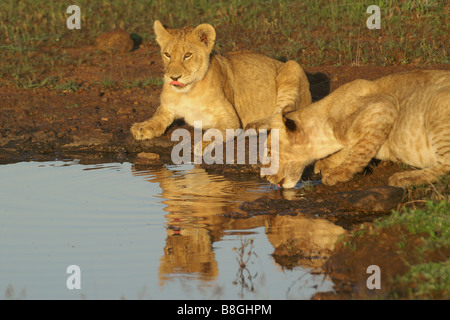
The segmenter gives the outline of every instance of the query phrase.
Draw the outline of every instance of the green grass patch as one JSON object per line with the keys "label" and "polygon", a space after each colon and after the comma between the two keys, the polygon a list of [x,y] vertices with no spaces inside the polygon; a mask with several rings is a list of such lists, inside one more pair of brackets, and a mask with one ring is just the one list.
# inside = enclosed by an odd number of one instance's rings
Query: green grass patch
{"label": "green grass patch", "polygon": [[359,274],[362,267],[361,263],[379,265],[382,275],[382,290],[375,292],[366,289],[365,282],[366,278],[365,274],[360,278],[353,279],[355,286],[364,289],[354,293],[355,297],[367,299],[449,299],[450,295],[450,203],[442,199],[442,201],[428,201],[422,208],[404,208],[398,211],[393,211],[391,215],[380,218],[371,223],[362,224],[339,242],[331,260],[332,267],[339,272],[349,273],[350,277]]}
{"label": "green grass patch", "polygon": [[140,88],[148,86],[162,86],[164,83],[164,79],[160,78],[157,78],[150,77],[140,80],[134,80],[130,81],[124,80],[123,83],[123,87],[126,89],[136,88]]}
{"label": "green grass patch", "polygon": [[[406,299],[443,299],[447,300],[450,299],[450,259],[445,261],[434,263],[436,262],[425,263],[412,266],[410,270],[405,274],[394,279],[393,284],[398,288],[402,288],[401,298]],[[400,295],[397,291],[396,296]]]}
{"label": "green grass patch", "polygon": [[401,225],[406,227],[409,232],[415,235],[420,234],[426,235],[425,239],[425,245],[422,249],[432,249],[444,246],[446,247],[450,247],[450,203],[445,201],[437,202],[428,201],[425,208],[419,209],[405,209],[399,212],[395,211],[388,217],[378,220],[373,224],[377,228],[386,228],[395,225]]}
{"label": "green grass patch", "polygon": [[[66,52],[64,48],[78,48],[93,44],[100,33],[121,27],[131,34],[142,39],[144,44],[149,43],[156,45],[153,30],[153,23],[157,18],[169,27],[178,28],[187,25],[195,26],[201,23],[211,23],[217,30],[216,48],[220,53],[239,50],[249,50],[261,53],[282,61],[293,59],[305,66],[336,65],[394,65],[398,64],[431,65],[449,63],[449,54],[450,4],[444,0],[402,0],[398,1],[382,0],[304,0],[220,0],[216,1],[196,0],[173,1],[165,0],[127,0],[97,1],[79,0],[69,3],[79,5],[81,12],[81,29],[68,30],[66,22],[70,15],[66,11],[69,4],[59,1],[15,0],[1,0],[0,8],[0,84],[17,86],[23,88],[35,88],[41,86],[50,71],[58,71],[67,66],[91,65],[92,56],[88,54],[76,57]],[[381,12],[381,30],[370,30],[365,26],[369,15],[366,11],[368,5],[379,5]],[[131,87],[141,85],[129,83]]]}
{"label": "green grass patch", "polygon": [[[96,1],[80,0],[72,2],[81,8],[81,30],[67,30],[66,21],[70,15],[66,11],[68,4],[60,1],[2,0],[0,4],[0,50],[13,51],[23,51],[41,45],[57,45],[61,47],[75,47],[93,43],[100,33],[119,27],[142,37],[144,41],[153,41],[153,20],[158,19],[172,28],[210,22],[218,31],[217,46],[225,51],[240,49],[249,49],[261,51],[273,57],[295,59],[305,64],[347,64],[356,63],[385,64],[393,61],[410,61],[420,57],[428,64],[448,62],[449,4],[443,0],[428,1],[408,0],[393,1],[385,0],[342,0],[338,1],[324,0],[286,0],[282,1],[268,0],[220,0],[216,1],[196,0],[173,1],[163,0],[128,0]],[[369,15],[366,11],[368,6],[375,4],[381,8],[381,30],[368,30],[365,23]],[[390,53],[394,58],[384,59]],[[358,48],[365,48],[360,52],[357,56]],[[316,55],[320,51],[327,54]]]}
{"label": "green grass patch", "polygon": [[[383,293],[383,298],[394,299],[450,299],[450,260],[449,256],[450,248],[450,203],[446,201],[428,201],[424,207],[419,209],[405,208],[399,212],[395,211],[391,216],[377,220],[373,225],[378,234],[382,229],[386,229],[398,226],[405,227],[410,234],[409,236],[403,235],[399,235],[399,240],[397,244],[399,252],[404,252],[406,264],[411,267],[405,274],[399,275],[391,279],[390,291]],[[410,252],[406,252],[407,242],[411,235],[421,237],[421,244],[415,247],[415,253]]]}

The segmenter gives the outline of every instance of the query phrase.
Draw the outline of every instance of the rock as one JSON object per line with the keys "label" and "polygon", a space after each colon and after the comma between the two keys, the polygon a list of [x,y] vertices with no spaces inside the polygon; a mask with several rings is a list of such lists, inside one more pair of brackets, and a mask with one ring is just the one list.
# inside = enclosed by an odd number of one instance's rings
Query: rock
{"label": "rock", "polygon": [[396,208],[402,199],[405,191],[401,188],[386,186],[382,187],[376,187],[363,190],[336,193],[335,195],[339,197],[349,203],[354,207],[368,211],[389,211]]}
{"label": "rock", "polygon": [[132,114],[132,110],[130,108],[126,107],[120,107],[117,111],[116,113],[119,115],[128,114]]}
{"label": "rock", "polygon": [[113,134],[111,133],[92,132],[92,133],[80,135],[81,136],[75,135],[72,136],[73,142],[66,144],[62,146],[65,150],[71,150],[81,148],[85,148],[93,146],[106,146],[113,138]]}
{"label": "rock", "polygon": [[142,166],[155,165],[160,164],[160,156],[158,155],[159,154],[142,152],[138,154],[134,164],[137,166]]}
{"label": "rock", "polygon": [[129,33],[120,28],[113,29],[114,30],[100,34],[96,40],[97,47],[101,50],[107,52],[129,52],[134,48],[134,43]]}

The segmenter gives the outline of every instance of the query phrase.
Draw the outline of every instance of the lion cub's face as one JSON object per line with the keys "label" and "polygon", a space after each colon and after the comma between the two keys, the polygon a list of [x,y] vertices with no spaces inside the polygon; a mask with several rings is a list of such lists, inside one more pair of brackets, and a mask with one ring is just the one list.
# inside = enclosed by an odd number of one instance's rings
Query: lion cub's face
{"label": "lion cub's face", "polygon": [[309,150],[311,145],[310,140],[296,118],[296,113],[294,112],[283,116],[273,120],[272,121],[267,129],[271,129],[275,128],[279,129],[279,149],[278,154],[274,154],[274,150],[270,150],[272,160],[276,157],[278,158],[278,170],[274,175],[261,176],[272,183],[284,188],[293,188],[300,179],[306,166],[312,163],[311,154]]}
{"label": "lion cub's face", "polygon": [[164,79],[166,84],[168,84],[177,92],[188,92],[196,82],[202,80],[208,70],[211,52],[214,45],[216,33],[213,27],[208,24],[202,24],[194,29],[186,27],[182,29],[165,29],[158,19],[154,24],[154,28],[156,36],[156,40],[160,46],[165,69]]}

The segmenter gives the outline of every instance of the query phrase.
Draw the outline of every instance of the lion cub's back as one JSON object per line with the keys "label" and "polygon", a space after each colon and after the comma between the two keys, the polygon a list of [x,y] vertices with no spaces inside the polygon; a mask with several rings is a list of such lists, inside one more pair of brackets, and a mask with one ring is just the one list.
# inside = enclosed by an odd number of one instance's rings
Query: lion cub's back
{"label": "lion cub's back", "polygon": [[[428,167],[433,165],[436,161],[435,148],[432,141],[433,135],[450,136],[450,132],[443,132],[444,130],[450,130],[450,126],[440,126],[441,123],[450,123],[450,71],[416,71],[394,75],[388,78],[379,84],[388,92],[397,97],[398,103],[398,117],[392,129],[388,139],[389,148],[392,152],[392,157],[417,167]],[[434,132],[441,129],[442,132]]]}
{"label": "lion cub's back", "polygon": [[224,55],[229,61],[233,78],[232,83],[234,94],[235,107],[244,125],[249,122],[270,116],[274,112],[277,96],[277,88],[276,79],[279,68],[283,65],[283,63],[263,55],[250,52],[235,52]]}

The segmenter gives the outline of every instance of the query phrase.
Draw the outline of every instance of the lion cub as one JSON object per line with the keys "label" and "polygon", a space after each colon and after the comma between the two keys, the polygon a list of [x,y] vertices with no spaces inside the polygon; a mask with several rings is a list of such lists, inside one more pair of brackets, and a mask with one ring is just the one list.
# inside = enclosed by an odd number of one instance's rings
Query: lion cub
{"label": "lion cub", "polygon": [[295,60],[283,63],[259,54],[246,52],[234,53],[223,55],[212,53],[216,35],[215,29],[210,24],[201,24],[194,29],[186,27],[182,29],[165,29],[159,20],[154,22],[154,29],[157,42],[160,46],[165,69],[164,78],[165,82],[160,99],[161,103],[152,118],[141,123],[135,123],[131,128],[132,135],[138,140],[150,139],[162,135],[170,124],[177,118],[183,118],[187,124],[193,125],[194,121],[201,121],[204,129],[215,128],[220,130],[244,128],[247,124],[256,120],[267,118],[281,112],[284,107],[290,106],[296,109],[311,103],[309,83],[302,67]]}
{"label": "lion cub", "polygon": [[356,80],[342,86],[323,99],[305,108],[278,117],[269,124],[273,128],[280,128],[279,169],[277,173],[266,178],[272,182],[286,188],[293,188],[300,178],[305,167],[317,160],[314,172],[321,172],[323,184],[331,185],[351,179],[353,175],[363,170],[374,157],[382,160],[399,161],[421,169],[397,173],[390,177],[388,185],[401,187],[435,182],[437,178],[450,170],[450,71],[441,71],[419,71],[389,75],[373,81]]}

